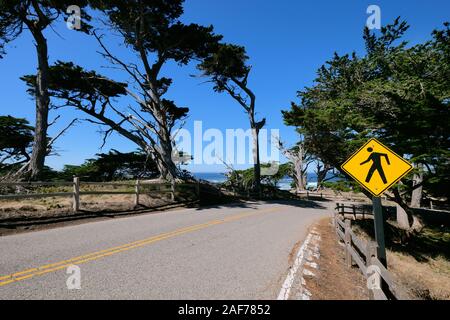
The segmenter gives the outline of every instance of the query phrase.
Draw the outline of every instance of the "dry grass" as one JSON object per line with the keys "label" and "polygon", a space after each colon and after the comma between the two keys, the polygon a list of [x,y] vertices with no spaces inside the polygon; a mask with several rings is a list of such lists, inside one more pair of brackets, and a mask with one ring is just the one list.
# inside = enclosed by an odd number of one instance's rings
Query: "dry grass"
{"label": "dry grass", "polygon": [[418,262],[415,258],[410,255],[388,250],[388,264],[389,270],[393,273],[394,277],[401,286],[407,289],[411,296],[419,299],[436,300],[450,300],[450,264],[448,260],[441,256],[435,258],[431,258],[426,262]]}
{"label": "dry grass", "polygon": [[[72,210],[72,196],[66,196],[64,197],[48,197],[36,199],[4,200],[0,200],[0,221],[42,218],[64,217],[73,215]],[[107,211],[114,212],[129,211],[135,209],[134,194],[115,195],[80,195],[80,210],[90,212],[103,212]],[[140,202],[139,200],[140,207],[154,208],[172,203],[169,192],[155,192],[156,186],[141,186]],[[134,192],[134,186],[116,186],[82,185],[80,191],[130,192]],[[37,193],[71,192],[71,187],[40,187],[30,191]],[[177,194],[177,199],[182,200],[193,198],[192,195],[193,190],[180,190]],[[151,192],[151,194],[146,194],[146,192]]]}
{"label": "dry grass", "polygon": [[[427,226],[418,234],[412,235],[410,239],[405,243],[401,241],[401,233],[397,228],[395,223],[386,223],[385,236],[387,252],[388,268],[392,273],[397,284],[407,291],[408,295],[413,299],[436,300],[450,300],[450,234],[449,229],[444,226]],[[356,233],[367,240],[373,240],[373,220],[366,220],[354,222],[353,227]]]}

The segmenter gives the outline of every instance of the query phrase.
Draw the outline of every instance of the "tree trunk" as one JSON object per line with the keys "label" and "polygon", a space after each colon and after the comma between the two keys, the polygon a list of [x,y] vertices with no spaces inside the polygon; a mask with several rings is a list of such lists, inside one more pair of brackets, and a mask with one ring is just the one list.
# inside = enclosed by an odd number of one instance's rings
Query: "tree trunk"
{"label": "tree trunk", "polygon": [[[393,191],[392,189],[395,199],[394,201],[401,207],[402,211],[402,213],[407,215],[408,230],[405,230],[409,233],[416,232],[420,232],[423,228],[423,224],[421,220],[418,216],[415,215],[402,198],[398,189],[394,187]],[[406,225],[405,224],[406,221],[402,221],[402,225]]]}
{"label": "tree trunk", "polygon": [[178,170],[172,158],[172,150],[173,152],[171,138],[169,131],[165,128],[161,128],[160,140],[160,144],[158,152],[159,154],[155,158],[160,174],[160,178],[168,181],[172,181],[177,178],[178,174]]}
{"label": "tree trunk", "polygon": [[327,168],[324,164],[323,169],[319,162],[317,166],[317,168],[316,175],[317,173],[317,190],[322,189],[324,180],[326,179],[326,174],[327,176],[328,170]]}
{"label": "tree trunk", "polygon": [[253,141],[253,149],[254,171],[254,183],[255,183],[254,187],[256,192],[260,193],[261,189],[261,170],[260,166],[259,145],[259,129],[255,127],[253,123],[252,125]]}
{"label": "tree trunk", "polygon": [[306,180],[306,169],[304,169],[304,148],[301,142],[298,146],[298,152],[293,149],[287,150],[281,145],[281,150],[286,157],[293,165],[293,170],[292,177],[294,181],[295,185],[295,189],[297,193],[304,191],[306,188],[307,183]]}
{"label": "tree trunk", "polygon": [[50,101],[48,91],[48,55],[47,42],[41,31],[35,31],[32,32],[35,40],[38,59],[38,67],[36,81],[36,111],[35,132],[33,148],[29,168],[33,180],[38,180],[44,166],[45,160],[47,153],[47,139],[48,121],[49,105]]}
{"label": "tree trunk", "polygon": [[396,206],[396,219],[398,227],[403,230],[408,230],[410,229],[410,225],[408,215],[405,209],[402,207],[397,203]]}
{"label": "tree trunk", "polygon": [[[422,193],[423,189],[421,185],[420,186],[416,188],[412,191],[410,207],[415,208],[420,208],[421,206]],[[413,187],[418,185],[422,183],[423,181],[422,165],[420,164],[416,164],[415,167],[420,171],[413,175]]]}
{"label": "tree trunk", "polygon": [[303,184],[302,187],[303,185],[303,192],[306,188],[308,183],[307,174],[308,173],[304,170],[303,169],[302,176],[302,180],[301,180]]}
{"label": "tree trunk", "polygon": [[294,155],[292,155],[292,157],[291,161],[293,162],[294,168],[294,173],[296,189],[296,192],[300,192],[304,191],[306,187],[305,174],[303,168],[303,152],[300,145],[298,154]]}

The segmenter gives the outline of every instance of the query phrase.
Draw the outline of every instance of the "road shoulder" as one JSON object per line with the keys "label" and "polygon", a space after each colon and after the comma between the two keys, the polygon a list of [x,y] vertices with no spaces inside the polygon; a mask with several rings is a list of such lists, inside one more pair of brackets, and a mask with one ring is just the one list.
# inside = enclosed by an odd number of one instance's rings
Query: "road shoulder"
{"label": "road shoulder", "polygon": [[366,281],[362,274],[355,268],[347,269],[345,262],[344,251],[340,244],[331,224],[330,218],[324,218],[315,224],[311,230],[310,235],[310,241],[305,249],[304,258],[304,262],[301,269],[296,275],[291,291],[290,299],[299,300],[365,300],[369,299],[368,291],[366,285]]}

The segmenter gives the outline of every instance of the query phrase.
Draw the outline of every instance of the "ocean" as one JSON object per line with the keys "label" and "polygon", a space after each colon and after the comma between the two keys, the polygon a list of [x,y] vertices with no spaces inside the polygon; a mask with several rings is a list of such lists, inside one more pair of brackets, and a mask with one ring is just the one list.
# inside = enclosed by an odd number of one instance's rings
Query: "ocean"
{"label": "ocean", "polygon": [[[193,174],[195,178],[204,180],[208,181],[212,183],[222,183],[226,181],[225,173],[219,173],[221,172],[214,173],[210,172],[207,172],[203,173],[193,173]],[[278,186],[281,190],[290,190],[291,188],[292,178],[288,177],[286,177],[279,181]],[[315,173],[308,173],[307,179],[308,183],[317,183],[317,177]]]}

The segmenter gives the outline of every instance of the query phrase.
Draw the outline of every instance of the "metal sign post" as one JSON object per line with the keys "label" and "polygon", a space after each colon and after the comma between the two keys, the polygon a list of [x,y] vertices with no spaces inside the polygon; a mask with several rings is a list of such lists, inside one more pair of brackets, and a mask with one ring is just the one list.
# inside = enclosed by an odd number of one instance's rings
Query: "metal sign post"
{"label": "metal sign post", "polygon": [[[377,245],[377,257],[383,266],[387,269],[387,260],[385,244],[384,227],[385,222],[384,218],[382,205],[380,197],[373,197],[372,199],[373,207],[374,223],[375,237]],[[389,300],[396,300],[396,298],[390,291],[388,283],[381,277],[381,288],[384,293]]]}
{"label": "metal sign post", "polygon": [[378,246],[377,251],[378,258],[383,265],[387,268],[387,262],[385,245],[384,230],[384,221],[382,205],[380,197],[372,197],[373,206],[374,224],[375,234],[375,238]]}

